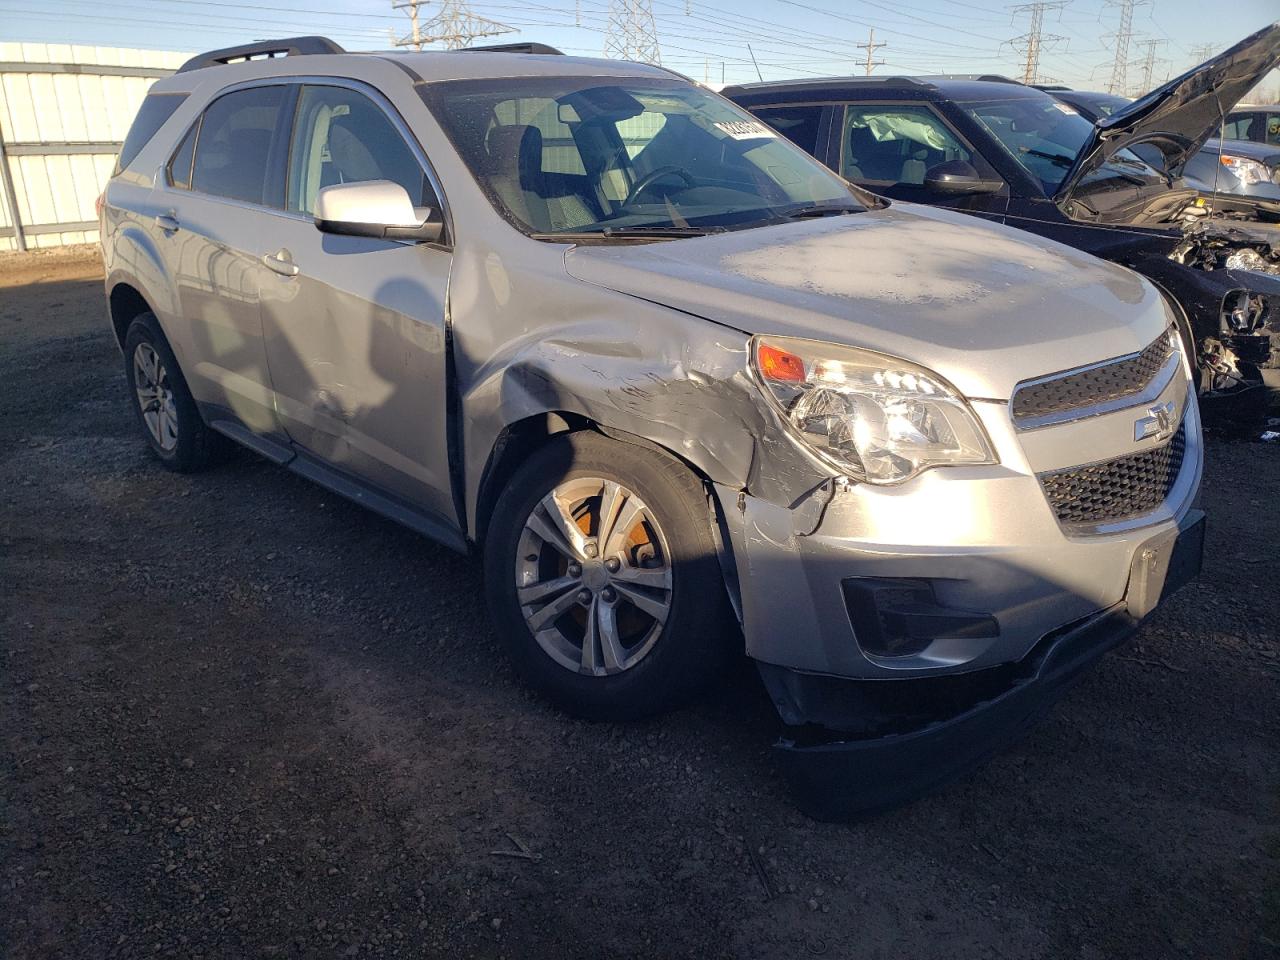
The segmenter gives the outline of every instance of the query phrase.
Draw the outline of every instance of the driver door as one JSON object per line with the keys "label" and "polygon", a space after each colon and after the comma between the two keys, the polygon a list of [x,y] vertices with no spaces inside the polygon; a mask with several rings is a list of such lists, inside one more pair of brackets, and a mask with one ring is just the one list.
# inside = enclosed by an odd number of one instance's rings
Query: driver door
{"label": "driver door", "polygon": [[268,362],[280,420],[296,448],[305,455],[456,523],[450,485],[446,436],[445,313],[452,253],[446,246],[323,234],[315,228],[313,214],[317,192],[331,184],[387,179],[404,186],[418,206],[440,206],[426,171],[425,158],[392,107],[370,89],[316,83],[299,86],[288,163],[285,210],[259,236],[257,254],[272,272],[260,295]]}

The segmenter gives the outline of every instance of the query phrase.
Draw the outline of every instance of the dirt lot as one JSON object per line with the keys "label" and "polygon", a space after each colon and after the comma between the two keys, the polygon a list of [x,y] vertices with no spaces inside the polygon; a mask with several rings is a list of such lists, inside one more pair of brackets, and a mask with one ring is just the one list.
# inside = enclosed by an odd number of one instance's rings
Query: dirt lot
{"label": "dirt lot", "polygon": [[485,621],[478,566],[246,454],[204,476],[174,477],[151,460],[127,408],[120,359],[105,326],[97,263],[81,254],[0,259],[0,957],[12,958],[350,956],[566,958],[1006,958],[1275,957],[1280,950],[1280,649],[1277,633],[1280,445],[1211,442],[1204,495],[1211,517],[1206,572],[1128,646],[1105,660],[1025,741],[940,795],[855,827],[816,824],[791,809],[770,761],[773,713],[746,664],[702,705],[651,724],[616,726],[575,723],[534,700],[514,682]]}

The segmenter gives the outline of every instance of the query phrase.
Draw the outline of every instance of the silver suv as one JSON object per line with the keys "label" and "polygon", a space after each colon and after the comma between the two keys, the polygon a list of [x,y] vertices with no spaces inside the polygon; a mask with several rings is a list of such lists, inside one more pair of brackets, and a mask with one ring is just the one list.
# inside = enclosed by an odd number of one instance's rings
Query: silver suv
{"label": "silver suv", "polygon": [[103,199],[102,232],[110,312],[142,430],[159,461],[180,472],[208,466],[231,440],[460,551],[482,548],[491,618],[522,677],[561,706],[588,718],[630,718],[670,708],[723,670],[744,639],[786,727],[778,749],[806,810],[830,818],[882,808],[940,783],[1008,738],[1199,568],[1201,433],[1187,364],[1163,298],[1141,277],[1058,244],[944,210],[889,202],[851,186],[730,102],[658,66],[563,57],[549,50],[348,55],[324,38],[299,38],[203,54],[151,89]]}

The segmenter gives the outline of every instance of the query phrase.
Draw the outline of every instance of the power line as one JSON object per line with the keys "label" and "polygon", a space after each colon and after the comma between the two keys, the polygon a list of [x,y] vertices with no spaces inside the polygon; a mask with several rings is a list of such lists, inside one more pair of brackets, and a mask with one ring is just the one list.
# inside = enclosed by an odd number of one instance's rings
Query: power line
{"label": "power line", "polygon": [[661,59],[656,27],[650,0],[612,0],[609,11],[609,22],[605,38],[604,51],[606,57],[657,64],[661,64]]}
{"label": "power line", "polygon": [[874,41],[875,33],[874,27],[869,30],[868,42],[864,43],[859,43],[855,46],[866,50],[866,55],[864,63],[865,73],[867,76],[871,76],[876,66],[884,65],[885,60],[873,60],[874,51],[879,48],[887,46],[886,42],[877,43]]}
{"label": "power line", "polygon": [[1042,50],[1046,45],[1051,46],[1067,38],[1056,35],[1046,35],[1042,32],[1045,12],[1063,9],[1069,0],[1038,0],[1036,2],[1019,5],[1011,8],[1015,17],[1023,13],[1030,13],[1030,24],[1028,32],[1007,42],[1024,54],[1024,61],[1022,82],[1029,85],[1037,81]]}
{"label": "power line", "polygon": [[424,45],[440,42],[449,50],[464,48],[476,38],[516,32],[516,28],[472,13],[468,0],[443,0],[439,13],[424,22],[420,20],[419,8],[427,6],[432,0],[401,0],[392,4],[395,9],[408,9],[411,23],[410,33],[402,37],[392,39],[393,45],[399,47],[411,46],[420,51]]}

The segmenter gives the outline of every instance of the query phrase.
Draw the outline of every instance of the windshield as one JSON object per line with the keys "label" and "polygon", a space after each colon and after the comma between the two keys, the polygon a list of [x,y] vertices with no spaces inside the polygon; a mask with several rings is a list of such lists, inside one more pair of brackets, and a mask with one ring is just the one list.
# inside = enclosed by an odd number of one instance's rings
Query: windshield
{"label": "windshield", "polygon": [[708,91],[678,80],[557,77],[510,80],[454,81],[423,86],[421,94],[495,207],[523,232],[539,236],[588,233],[603,236],[651,233],[680,235],[752,226],[793,217],[862,210],[872,201],[749,114]]}
{"label": "windshield", "polygon": [[[1079,152],[1090,138],[1094,125],[1072,106],[1047,95],[1042,98],[1032,97],[960,104],[961,108],[987,130],[1018,163],[1039,182],[1046,195],[1055,195],[1073,165]],[[1082,178],[1081,184],[1095,183],[1117,177],[1142,185],[1163,182],[1161,174],[1127,148],[1118,151],[1097,169]]]}
{"label": "windshield", "polygon": [[962,109],[984,127],[1025,170],[1038,180],[1047,195],[1055,193],[1093,130],[1093,124],[1080,115],[1074,108],[1046,95],[1042,98],[1024,98],[961,104]]}

